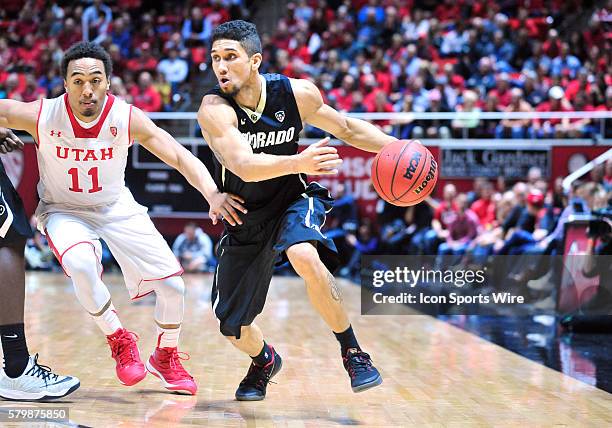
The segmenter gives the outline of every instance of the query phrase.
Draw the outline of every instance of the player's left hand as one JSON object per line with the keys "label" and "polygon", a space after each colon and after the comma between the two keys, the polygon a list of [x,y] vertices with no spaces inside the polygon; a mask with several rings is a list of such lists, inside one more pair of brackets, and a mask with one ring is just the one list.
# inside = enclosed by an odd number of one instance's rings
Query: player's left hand
{"label": "player's left hand", "polygon": [[16,149],[23,149],[24,144],[14,133],[11,129],[5,128],[0,127],[0,153],[5,154],[11,152]]}
{"label": "player's left hand", "polygon": [[230,225],[234,226],[243,224],[238,214],[237,210],[243,213],[247,213],[246,207],[245,209],[243,205],[244,201],[241,197],[230,193],[223,193],[217,192],[210,198],[209,202],[210,206],[209,214],[214,226],[222,218],[226,220]]}

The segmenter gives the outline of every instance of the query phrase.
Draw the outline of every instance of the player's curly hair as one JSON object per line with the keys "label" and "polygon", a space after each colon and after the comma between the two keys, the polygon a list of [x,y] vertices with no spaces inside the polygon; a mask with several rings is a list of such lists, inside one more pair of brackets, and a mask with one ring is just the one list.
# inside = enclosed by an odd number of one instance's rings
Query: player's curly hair
{"label": "player's curly hair", "polygon": [[83,41],[73,45],[65,52],[61,62],[61,69],[63,77],[66,79],[67,75],[68,64],[72,61],[82,58],[92,58],[101,60],[103,62],[106,75],[109,79],[112,72],[112,61],[108,52],[100,45],[87,41]]}
{"label": "player's curly hair", "polygon": [[241,20],[232,20],[224,23],[215,28],[212,35],[211,44],[218,40],[225,39],[237,41],[245,50],[250,57],[256,53],[262,53],[261,41],[256,28],[255,24]]}

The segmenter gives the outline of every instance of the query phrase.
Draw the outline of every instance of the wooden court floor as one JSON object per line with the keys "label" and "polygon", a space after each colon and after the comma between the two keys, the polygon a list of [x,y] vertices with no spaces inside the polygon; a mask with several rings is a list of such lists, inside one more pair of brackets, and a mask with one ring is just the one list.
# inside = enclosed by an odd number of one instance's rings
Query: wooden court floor
{"label": "wooden court floor", "polygon": [[[427,316],[360,316],[359,287],[341,281],[342,292],[362,347],[371,354],[384,379],[382,386],[360,394],[352,393],[340,360],[337,341],[309,305],[302,282],[295,278],[278,277],[273,280],[266,308],[258,320],[269,342],[275,346],[284,359],[283,369],[269,387],[266,401],[247,403],[234,401],[234,392],[250,363],[218,333],[218,325],[211,312],[209,297],[212,276],[208,275],[186,275],[187,293],[186,314],[182,337],[182,349],[192,357],[184,364],[198,380],[199,390],[197,397],[180,396],[167,392],[152,375],[134,387],[123,387],[115,378],[113,361],[103,336],[77,303],[67,278],[59,274],[32,273],[27,276],[27,328],[30,350],[41,354],[40,361],[56,370],[78,376],[83,384],[78,391],[61,401],[37,406],[70,408],[70,425],[102,427],[199,426],[230,427],[313,427],[350,425],[387,427],[540,426],[612,426],[612,395],[526,359],[459,329]],[[104,275],[124,326],[139,333],[141,356],[146,359],[154,346],[153,300],[130,302],[119,275]],[[0,413],[15,404],[0,400]],[[25,427],[24,423],[12,424],[1,422],[0,426]],[[64,426],[55,424],[38,424],[32,426]]]}

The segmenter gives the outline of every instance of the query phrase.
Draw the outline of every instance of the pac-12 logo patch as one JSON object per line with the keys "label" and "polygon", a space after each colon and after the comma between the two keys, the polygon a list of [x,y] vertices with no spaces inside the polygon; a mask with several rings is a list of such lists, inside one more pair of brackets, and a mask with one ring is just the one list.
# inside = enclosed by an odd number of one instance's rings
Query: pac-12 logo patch
{"label": "pac-12 logo patch", "polygon": [[283,111],[277,111],[275,114],[276,119],[280,122],[282,123],[284,121],[285,117],[285,112]]}
{"label": "pac-12 logo patch", "polygon": [[117,132],[117,128],[113,126],[111,126],[110,129],[110,131],[114,138],[115,136],[116,138]]}

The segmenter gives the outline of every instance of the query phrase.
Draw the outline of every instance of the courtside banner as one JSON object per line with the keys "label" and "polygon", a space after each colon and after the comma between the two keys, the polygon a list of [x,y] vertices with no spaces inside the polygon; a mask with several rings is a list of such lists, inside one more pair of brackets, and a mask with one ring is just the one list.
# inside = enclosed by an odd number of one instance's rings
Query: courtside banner
{"label": "courtside banner", "polygon": [[442,148],[440,161],[442,178],[467,178],[486,177],[495,178],[501,175],[507,179],[519,179],[526,177],[530,168],[538,166],[546,179],[550,176],[550,150],[546,148],[522,149],[500,149],[496,148],[484,149]]}
{"label": "courtside banner", "polygon": [[433,315],[494,315],[517,316],[546,314],[553,315],[579,314],[586,316],[612,315],[612,281],[610,277],[611,255],[576,255],[554,256],[527,254],[519,256],[489,256],[480,260],[471,255],[427,256],[362,256],[360,273],[361,289],[361,314],[368,315],[428,314]]}

